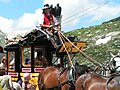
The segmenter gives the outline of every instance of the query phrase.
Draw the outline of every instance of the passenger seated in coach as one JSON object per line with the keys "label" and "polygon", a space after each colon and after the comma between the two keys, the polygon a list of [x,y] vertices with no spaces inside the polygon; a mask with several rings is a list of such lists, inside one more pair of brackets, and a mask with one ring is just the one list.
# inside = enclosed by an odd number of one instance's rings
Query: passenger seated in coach
{"label": "passenger seated in coach", "polygon": [[9,68],[13,70],[15,69],[15,58],[13,58],[12,61],[11,60],[9,65],[11,66]]}
{"label": "passenger seated in coach", "polygon": [[41,66],[45,67],[48,66],[48,62],[46,58],[43,56],[41,51],[38,51],[37,53],[37,57],[35,61],[35,65],[37,66]]}
{"label": "passenger seated in coach", "polygon": [[6,58],[4,56],[1,60],[0,69],[6,69],[6,65],[7,67],[6,62]]}
{"label": "passenger seated in coach", "polygon": [[30,59],[28,58],[25,59],[25,64],[27,65],[31,63]]}

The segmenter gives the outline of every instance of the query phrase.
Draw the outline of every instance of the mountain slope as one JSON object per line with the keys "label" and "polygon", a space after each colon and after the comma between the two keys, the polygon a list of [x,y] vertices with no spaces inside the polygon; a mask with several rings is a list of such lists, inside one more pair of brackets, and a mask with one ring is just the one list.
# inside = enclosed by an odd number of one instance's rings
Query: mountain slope
{"label": "mountain slope", "polygon": [[[87,48],[84,51],[87,55],[91,57],[97,61],[101,63],[105,63],[106,61],[110,60],[111,56],[110,55],[111,51],[113,54],[118,54],[116,53],[120,52],[120,18],[116,18],[116,19],[111,20],[107,22],[103,23],[100,25],[92,26],[88,28],[84,28],[71,31],[66,34],[69,35],[73,35],[78,36],[81,41],[86,41],[88,44]],[[80,55],[78,55],[77,59],[79,59],[79,62],[84,63],[88,63],[90,62],[86,61],[86,58],[84,58]]]}

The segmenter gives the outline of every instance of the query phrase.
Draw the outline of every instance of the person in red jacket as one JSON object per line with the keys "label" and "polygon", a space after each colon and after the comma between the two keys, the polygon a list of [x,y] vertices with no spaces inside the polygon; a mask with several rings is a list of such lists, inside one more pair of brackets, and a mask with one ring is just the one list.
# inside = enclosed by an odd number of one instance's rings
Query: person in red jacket
{"label": "person in red jacket", "polygon": [[53,26],[54,26],[56,21],[54,17],[50,12],[50,8],[48,4],[45,4],[43,10],[43,23],[41,24],[40,25],[41,28],[44,29],[48,29],[50,31]]}
{"label": "person in red jacket", "polygon": [[[56,28],[60,30],[59,25],[56,20],[52,13],[51,12],[51,7],[50,9],[49,4],[45,4],[43,10],[43,15],[42,24],[40,24],[41,29],[45,31],[46,33],[47,31],[47,34],[51,37],[46,37],[49,39],[51,39],[52,43],[56,49],[57,45],[58,46],[57,44],[58,40],[57,39],[59,38],[57,30],[55,32],[55,26],[56,26]],[[55,37],[56,34],[57,37]],[[57,41],[57,42],[56,43],[56,41]],[[55,24],[56,24],[56,25],[55,25]]]}

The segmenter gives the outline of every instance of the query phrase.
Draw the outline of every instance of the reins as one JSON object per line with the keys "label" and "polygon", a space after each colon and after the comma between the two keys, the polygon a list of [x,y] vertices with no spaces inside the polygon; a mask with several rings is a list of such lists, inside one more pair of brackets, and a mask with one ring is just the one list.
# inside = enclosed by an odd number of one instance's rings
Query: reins
{"label": "reins", "polygon": [[[92,58],[87,55],[83,52],[75,45],[66,37],[65,37],[61,31],[58,31],[58,33],[62,36],[74,47],[85,57],[95,65],[101,68],[103,65],[102,65],[96,61]],[[64,45],[64,47],[65,47],[65,46]]]}
{"label": "reins", "polygon": [[46,89],[51,89],[52,90],[56,88],[62,88],[60,87],[66,84],[70,84],[68,82],[70,81],[66,81],[62,83],[60,83],[56,86],[50,87],[52,88],[48,88],[44,86],[42,87]]}
{"label": "reins", "polygon": [[[63,41],[65,39],[61,36],[63,35],[59,32],[61,31],[58,31],[58,34],[62,44],[65,49],[66,52],[68,56],[68,58],[72,67],[74,68],[74,66],[69,53],[68,50],[67,50],[65,45]],[[62,39],[63,39],[63,40],[62,41]]]}

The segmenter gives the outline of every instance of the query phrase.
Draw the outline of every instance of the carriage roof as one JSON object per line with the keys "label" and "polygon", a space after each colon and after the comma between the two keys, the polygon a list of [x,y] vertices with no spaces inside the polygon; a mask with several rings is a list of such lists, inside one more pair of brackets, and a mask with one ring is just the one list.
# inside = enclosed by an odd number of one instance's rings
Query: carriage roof
{"label": "carriage roof", "polygon": [[[63,45],[59,46],[58,48],[54,48],[54,44],[53,46],[51,39],[48,39],[46,35],[45,35],[43,31],[35,29],[33,29],[33,30],[28,33],[27,33],[24,35],[23,36],[19,35],[18,35],[10,40],[6,40],[6,43],[5,50],[8,49],[12,49],[13,46],[13,48],[17,47],[15,48],[22,46],[20,47],[24,46],[37,45],[42,45],[48,47],[50,47],[48,48],[52,51],[57,51],[57,53],[64,53],[66,52]],[[71,36],[73,37],[69,37],[69,38],[73,44],[77,46],[79,49],[83,50],[83,48],[87,46],[87,43],[82,41],[77,41],[76,42],[75,37]],[[64,44],[66,47],[68,51],[68,52],[75,53],[79,51],[71,45],[67,40]]]}
{"label": "carriage roof", "polygon": [[6,40],[5,50],[8,49],[12,48],[10,49],[12,49],[13,46],[14,48],[17,47],[27,46],[36,45],[43,45],[49,47],[51,48],[49,49],[54,49],[52,43],[47,39],[46,35],[39,31],[40,30],[35,29],[33,30],[32,31],[28,33],[23,36],[19,35],[18,37],[18,35],[10,40]]}

